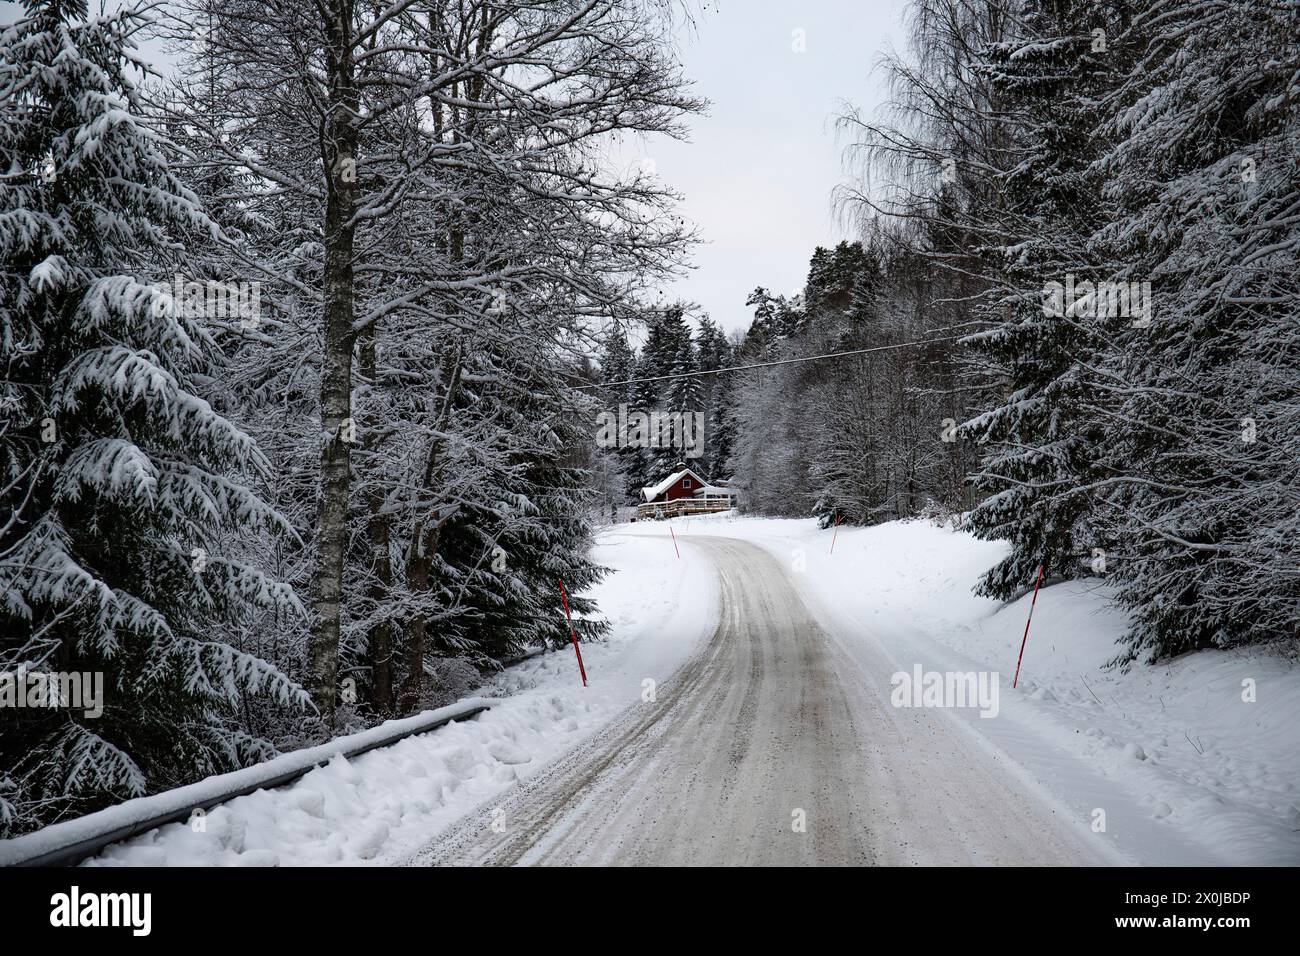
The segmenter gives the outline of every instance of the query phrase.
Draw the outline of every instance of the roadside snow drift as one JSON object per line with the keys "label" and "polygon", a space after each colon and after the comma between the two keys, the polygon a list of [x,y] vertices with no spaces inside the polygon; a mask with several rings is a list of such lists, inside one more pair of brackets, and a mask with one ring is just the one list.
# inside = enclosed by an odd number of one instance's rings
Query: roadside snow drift
{"label": "roadside snow drift", "polygon": [[[251,866],[395,863],[454,821],[470,813],[482,814],[484,827],[492,825],[491,800],[605,724],[617,712],[640,699],[642,680],[665,678],[713,628],[716,596],[708,562],[684,550],[679,560],[670,542],[611,533],[602,537],[593,560],[616,571],[592,591],[613,628],[607,641],[582,645],[590,685],[583,689],[572,648],[549,652],[503,672],[475,695],[492,699],[490,712],[349,760],[339,757],[289,786],[239,797],[207,813],[199,830],[187,823],[171,824],[112,847],[84,865],[212,865]],[[555,611],[563,614],[557,585]],[[112,810],[129,813],[130,803]]]}

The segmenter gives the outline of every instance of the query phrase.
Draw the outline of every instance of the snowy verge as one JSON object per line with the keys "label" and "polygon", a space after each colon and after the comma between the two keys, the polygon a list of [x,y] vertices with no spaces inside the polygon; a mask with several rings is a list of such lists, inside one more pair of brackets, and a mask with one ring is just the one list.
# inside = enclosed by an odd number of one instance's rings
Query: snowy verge
{"label": "snowy verge", "polygon": [[[1300,857],[1300,669],[1279,651],[1258,649],[1206,650],[1155,665],[1134,664],[1125,672],[1105,665],[1118,654],[1126,617],[1109,603],[1107,584],[1097,578],[1045,586],[1037,598],[1018,688],[1011,685],[1031,598],[1002,603],[978,597],[971,590],[979,575],[1003,557],[1007,547],[924,521],[894,522],[869,528],[820,529],[813,520],[775,520],[729,515],[672,521],[682,543],[697,535],[718,535],[752,541],[782,561],[823,625],[850,654],[870,641],[903,671],[989,671],[999,675],[1000,709],[997,718],[981,718],[975,708],[945,710],[987,747],[1010,758],[1025,779],[1069,811],[1078,824],[1132,863],[1166,865],[1297,865]],[[656,539],[669,534],[665,523],[637,523],[634,533]],[[890,674],[873,674],[882,695],[891,693]]]}
{"label": "snowy verge", "polygon": [[[480,813],[485,827],[492,825],[491,801],[508,788],[536,772],[600,728],[625,707],[639,703],[644,679],[663,680],[695,649],[715,625],[718,602],[715,579],[707,559],[684,547],[678,559],[671,543],[613,532],[603,533],[593,554],[594,561],[615,571],[589,592],[613,626],[606,639],[581,646],[590,686],[583,688],[572,648],[546,653],[508,669],[478,691],[492,708],[471,721],[450,724],[434,732],[401,741],[350,760],[338,754],[291,785],[238,797],[206,813],[200,830],[187,823],[172,823],[111,847],[84,865],[351,865],[401,862],[466,814]],[[131,801],[104,813],[137,814]],[[563,616],[557,584],[554,612]],[[220,777],[192,785],[204,789]],[[54,827],[29,836],[42,839]],[[391,723],[364,733],[384,731]]]}
{"label": "snowy verge", "polygon": [[0,842],[0,866],[44,864],[43,858],[66,852],[81,844],[115,835],[125,839],[159,818],[179,816],[188,819],[219,803],[259,789],[279,786],[337,757],[344,759],[383,745],[394,738],[436,730],[452,721],[469,719],[493,704],[488,698],[469,698],[448,706],[405,718],[391,720],[359,733],[338,737],[324,744],[287,753],[254,766],[214,776],[189,785],[130,800],[81,817],[61,822],[13,839]]}

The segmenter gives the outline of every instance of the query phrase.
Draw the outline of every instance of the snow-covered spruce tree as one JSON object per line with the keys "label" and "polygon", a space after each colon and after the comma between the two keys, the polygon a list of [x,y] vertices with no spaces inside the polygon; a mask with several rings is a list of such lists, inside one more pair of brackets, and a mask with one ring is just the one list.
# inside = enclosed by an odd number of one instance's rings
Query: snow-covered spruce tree
{"label": "snow-covered spruce tree", "polygon": [[[655,379],[661,373],[653,358],[643,348],[635,357],[632,367],[632,377],[637,383],[629,387],[629,414],[636,412],[648,413],[659,406],[660,382]],[[629,435],[629,446],[625,449],[624,464],[627,477],[628,492],[633,502],[641,502],[641,489],[653,485],[665,476],[658,471],[654,458],[657,449],[639,446]]]}
{"label": "snow-covered spruce tree", "polygon": [[282,519],[248,490],[243,480],[266,464],[252,440],[197,393],[214,364],[213,343],[199,315],[159,292],[156,283],[183,269],[186,236],[212,234],[213,226],[165,163],[165,141],[143,118],[128,70],[135,66],[131,38],[143,20],[132,11],[88,19],[81,0],[30,0],[24,19],[0,32],[0,254],[0,361],[4,368],[0,423],[0,667],[104,673],[103,715],[62,708],[7,712],[0,735],[0,832],[14,833],[119,799],[186,782],[268,756],[269,744],[243,731],[234,715],[245,694],[269,694],[284,704],[306,704],[305,694],[276,668],[220,639],[224,630],[257,605],[302,611],[292,590],[224,554],[224,544],[245,529],[283,530]]}
{"label": "snow-covered spruce tree", "polygon": [[[728,428],[726,410],[731,383],[731,373],[700,376],[705,419],[704,454],[700,466],[711,481],[726,478],[726,460],[730,453],[731,433]],[[715,372],[732,364],[732,350],[724,332],[706,315],[701,317],[698,344],[699,369],[703,372]]]}
{"label": "snow-covered spruce tree", "polygon": [[[851,189],[845,196],[866,215],[880,215],[914,223],[913,248],[946,280],[935,284],[932,302],[963,301],[968,309],[952,311],[952,331],[968,333],[961,387],[966,398],[983,397],[982,406],[954,400],[945,418],[967,419],[955,438],[984,452],[975,485],[984,496],[971,517],[977,534],[1011,540],[1013,551],[984,577],[980,590],[1003,598],[1032,583],[1040,562],[1054,573],[1077,574],[1098,535],[1089,525],[1090,497],[1084,491],[1095,461],[1096,422],[1083,410],[1094,397],[1088,369],[1104,334],[1085,315],[1044,315],[1043,289],[1073,273],[1083,280],[1112,279],[1115,268],[1087,244],[1090,233],[1105,217],[1106,201],[1090,165],[1100,150],[1090,138],[1098,103],[1114,85],[1128,52],[1115,41],[1125,12],[1099,2],[969,4],[959,0],[916,0],[910,14],[911,58],[888,57],[884,68],[893,90],[894,125],[846,115],[844,127],[859,134],[865,175],[881,177],[885,190]],[[962,456],[948,454],[947,470]]]}
{"label": "snow-covered spruce tree", "polygon": [[1111,204],[1092,165],[1099,148],[1091,133],[1099,103],[1112,88],[1132,52],[1119,40],[1125,14],[1099,2],[1028,2],[1016,37],[987,44],[975,68],[988,78],[1003,109],[1016,119],[1009,136],[1020,161],[1002,175],[1003,192],[997,206],[965,204],[971,227],[998,238],[988,245],[996,292],[980,309],[991,326],[967,340],[1006,387],[1006,398],[964,424],[962,435],[985,443],[986,454],[974,483],[987,496],[971,513],[970,524],[976,535],[1011,541],[1010,555],[988,572],[981,584],[982,592],[1005,599],[1032,582],[1041,563],[1051,574],[1069,577],[1088,572],[1092,549],[1114,550],[1093,523],[1094,497],[1089,491],[1099,463],[1097,450],[1104,428],[1091,409],[1102,399],[1092,371],[1116,325],[1094,316],[1096,301],[1080,301],[1078,311],[1043,294],[1050,287],[1126,279],[1119,264],[1108,260],[1088,239],[1106,218]]}
{"label": "snow-covered spruce tree", "polygon": [[[1294,40],[1300,4],[1187,4],[1156,1],[1119,5],[1084,0],[1023,3],[1010,18],[1004,5],[917,0],[913,20],[918,62],[891,66],[897,105],[922,120],[905,130],[864,126],[867,149],[898,188],[898,204],[877,211],[918,219],[945,241],[928,246],[936,264],[978,280],[962,293],[985,330],[971,337],[975,370],[1000,391],[962,431],[988,444],[980,485],[992,495],[972,515],[978,533],[1011,540],[1013,553],[984,580],[986,592],[1006,596],[1027,584],[1041,561],[1054,573],[1075,574],[1100,556],[1135,624],[1120,661],[1274,638],[1293,630],[1297,593],[1291,545],[1296,531],[1296,247],[1292,218],[1297,192]],[[1047,284],[1068,282],[1071,272],[1077,281],[1123,283],[1121,305],[1102,292],[1044,311]],[[942,187],[923,187],[918,170],[946,164]]]}
{"label": "snow-covered spruce tree", "polygon": [[1096,481],[1100,517],[1116,553],[1109,568],[1134,622],[1121,660],[1162,657],[1197,648],[1264,642],[1294,635],[1300,600],[1300,568],[1294,556],[1300,529],[1300,230],[1300,76],[1296,69],[1300,3],[1178,4],[1152,1],[1136,4],[1120,41],[1137,54],[1097,127],[1096,141],[1111,144],[1099,164],[1120,211],[1096,236],[1097,245],[1128,264],[1127,280],[1151,283],[1151,324],[1111,323],[1104,372],[1108,400],[1095,410],[1105,435],[1095,452],[1106,467]]}
{"label": "snow-covered spruce tree", "polygon": [[[601,401],[600,413],[615,417],[615,424],[623,406],[633,407],[633,391],[631,386],[610,384],[630,381],[635,371],[636,356],[628,342],[624,329],[617,325],[606,332],[599,356],[599,380],[606,386],[599,390]],[[639,449],[618,445],[617,435],[613,447],[600,449],[596,468],[601,469],[600,479],[605,486],[604,490],[612,505],[619,507],[635,503],[640,488],[632,487],[631,471],[635,470]]]}
{"label": "snow-covered spruce tree", "polygon": [[727,383],[715,390],[707,421],[707,429],[710,470],[710,480],[732,482],[733,476],[732,457],[736,434],[735,411],[734,407],[736,392],[733,374],[729,374]]}
{"label": "snow-covered spruce tree", "polygon": [[[704,387],[702,378],[696,374],[700,371],[696,346],[688,335],[680,344],[671,373],[682,377],[671,379],[667,382],[667,403],[669,410],[682,416],[682,421],[690,423],[686,426],[695,430],[697,421],[703,421],[705,413]],[[701,453],[704,434],[697,430],[690,433]],[[677,456],[676,461],[683,461],[691,449],[679,447],[674,449]],[[691,467],[700,469],[704,467],[700,460],[685,461]]]}
{"label": "snow-covered spruce tree", "polygon": [[[646,340],[637,357],[634,378],[640,380],[632,388],[632,408],[647,415],[675,410],[670,407],[670,380],[662,378],[673,373],[683,342],[690,343],[690,331],[684,319],[684,310],[681,305],[673,304],[648,317]],[[637,449],[635,459],[630,463],[629,474],[633,496],[638,498],[641,488],[651,486],[664,479],[681,459],[681,449],[671,447],[668,436],[651,433],[647,438],[655,444]]]}
{"label": "snow-covered spruce tree", "polygon": [[539,645],[562,646],[571,639],[562,608],[561,581],[581,640],[596,638],[608,629],[591,598],[578,596],[605,573],[588,558],[592,499],[586,472],[578,466],[573,450],[589,447],[592,438],[587,403],[573,403],[546,387],[554,378],[554,370],[538,365],[531,399],[521,402],[512,385],[504,390],[491,381],[466,386],[464,403],[499,408],[502,418],[513,418],[517,425],[486,481],[482,503],[469,503],[447,522],[437,554],[435,578],[444,590],[457,595],[455,615],[446,615],[435,629],[438,653],[464,652],[482,666],[492,666]]}
{"label": "snow-covered spruce tree", "polygon": [[[224,0],[209,0],[193,16],[198,29],[166,84],[151,84],[142,91],[152,113],[162,118],[169,141],[177,147],[170,164],[221,229],[220,241],[193,241],[186,249],[191,274],[226,282],[237,276],[259,282],[259,310],[251,320],[238,316],[209,316],[205,323],[226,360],[204,393],[215,409],[251,434],[270,466],[250,480],[250,487],[290,523],[296,535],[244,534],[244,552],[302,595],[309,592],[311,565],[309,545],[314,505],[314,482],[318,443],[310,425],[319,388],[316,366],[308,358],[315,348],[321,267],[318,234],[310,229],[294,196],[263,188],[263,181],[244,164],[230,161],[228,151],[255,157],[264,145],[261,124],[229,123],[225,66],[211,57],[208,39],[219,32]],[[272,607],[251,616],[239,632],[239,645],[300,680],[303,676],[311,617]],[[286,747],[314,736],[312,723],[282,709],[253,701],[243,710],[251,727]],[[220,149],[212,144],[214,128],[224,137]]]}

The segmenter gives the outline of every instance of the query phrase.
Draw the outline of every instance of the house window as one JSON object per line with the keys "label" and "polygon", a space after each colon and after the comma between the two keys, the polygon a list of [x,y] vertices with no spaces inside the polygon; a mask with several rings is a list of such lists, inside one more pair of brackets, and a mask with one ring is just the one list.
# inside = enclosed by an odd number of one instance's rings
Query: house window
{"label": "house window", "polygon": [[691,478],[687,477],[683,479],[682,486],[684,490],[685,489],[692,487]]}

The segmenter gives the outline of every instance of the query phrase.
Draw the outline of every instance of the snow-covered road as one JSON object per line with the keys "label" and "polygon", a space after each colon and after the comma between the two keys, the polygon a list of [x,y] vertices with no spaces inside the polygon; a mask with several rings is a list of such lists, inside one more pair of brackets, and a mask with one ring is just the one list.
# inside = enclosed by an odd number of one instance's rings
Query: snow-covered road
{"label": "snow-covered road", "polygon": [[407,862],[418,864],[1087,864],[1114,863],[1104,847],[1042,798],[1023,787],[992,751],[974,745],[967,730],[937,710],[891,706],[888,691],[893,664],[881,654],[847,653],[841,639],[819,626],[779,561],[754,544],[723,537],[694,537],[682,546],[705,551],[719,578],[722,616],[714,634],[697,653],[594,736],[499,799],[489,816],[473,813]]}

